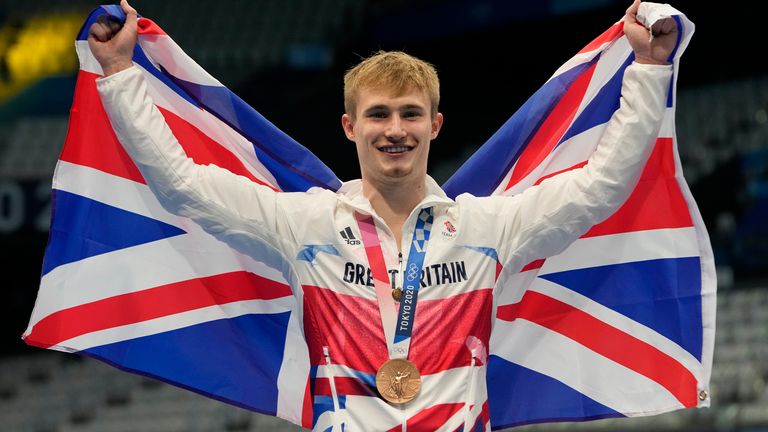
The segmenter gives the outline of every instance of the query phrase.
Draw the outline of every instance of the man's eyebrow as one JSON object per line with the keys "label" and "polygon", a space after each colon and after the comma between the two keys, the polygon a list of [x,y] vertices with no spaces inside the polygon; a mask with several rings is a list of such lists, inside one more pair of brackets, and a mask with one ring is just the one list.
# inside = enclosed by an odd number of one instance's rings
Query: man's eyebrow
{"label": "man's eyebrow", "polygon": [[399,108],[402,110],[410,110],[412,109],[423,110],[427,109],[423,106],[418,104],[408,104],[401,107]]}
{"label": "man's eyebrow", "polygon": [[376,110],[389,110],[389,108],[387,105],[383,104],[378,104],[369,107],[364,110],[366,112]]}
{"label": "man's eyebrow", "polygon": [[[393,108],[385,104],[377,104],[371,106],[364,109],[363,112],[382,111],[380,110],[388,111]],[[419,104],[407,104],[402,106],[397,107],[398,110],[415,110],[426,111],[426,107]]]}

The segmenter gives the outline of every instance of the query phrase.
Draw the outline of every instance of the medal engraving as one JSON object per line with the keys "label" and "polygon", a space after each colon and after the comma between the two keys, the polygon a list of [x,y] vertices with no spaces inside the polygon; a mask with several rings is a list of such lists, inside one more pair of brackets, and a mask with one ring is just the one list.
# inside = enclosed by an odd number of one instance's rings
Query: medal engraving
{"label": "medal engraving", "polygon": [[409,361],[404,359],[391,359],[383,364],[379,369],[376,376],[376,384],[379,392],[383,399],[392,404],[402,404],[410,401],[414,399],[420,390],[421,384],[421,377],[419,372],[415,365]]}

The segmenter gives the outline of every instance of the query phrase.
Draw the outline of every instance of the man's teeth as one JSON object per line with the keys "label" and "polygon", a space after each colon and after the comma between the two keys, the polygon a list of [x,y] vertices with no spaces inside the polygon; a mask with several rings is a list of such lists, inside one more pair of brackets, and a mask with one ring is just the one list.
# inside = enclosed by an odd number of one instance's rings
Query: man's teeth
{"label": "man's teeth", "polygon": [[384,147],[380,149],[381,151],[389,153],[395,153],[404,152],[409,150],[409,147],[405,146],[397,146],[393,147]]}

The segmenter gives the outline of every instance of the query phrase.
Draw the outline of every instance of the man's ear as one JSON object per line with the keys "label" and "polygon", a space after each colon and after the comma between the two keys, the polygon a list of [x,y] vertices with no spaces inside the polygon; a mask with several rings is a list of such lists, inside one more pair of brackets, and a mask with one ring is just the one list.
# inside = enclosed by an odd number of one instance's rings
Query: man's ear
{"label": "man's ear", "polygon": [[444,118],[442,114],[438,112],[435,117],[432,121],[431,128],[431,139],[435,139],[438,135],[443,123]]}
{"label": "man's ear", "polygon": [[350,141],[354,141],[354,125],[353,120],[351,116],[345,113],[341,118],[342,127],[347,137]]}

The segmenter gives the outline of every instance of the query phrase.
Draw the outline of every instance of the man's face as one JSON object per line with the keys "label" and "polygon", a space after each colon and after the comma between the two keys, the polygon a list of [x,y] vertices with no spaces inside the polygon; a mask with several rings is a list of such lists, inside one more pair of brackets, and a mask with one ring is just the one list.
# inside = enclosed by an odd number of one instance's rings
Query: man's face
{"label": "man's face", "polygon": [[398,96],[393,95],[391,91],[365,88],[358,93],[354,117],[347,114],[342,115],[342,125],[348,138],[356,143],[357,150],[363,177],[369,181],[391,183],[406,178],[426,175],[427,159],[430,141],[436,138],[443,121],[442,114],[438,113],[432,118],[429,98],[424,91],[413,88]]}

